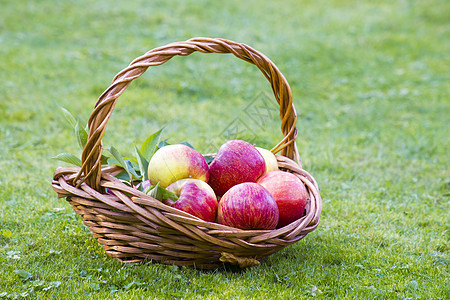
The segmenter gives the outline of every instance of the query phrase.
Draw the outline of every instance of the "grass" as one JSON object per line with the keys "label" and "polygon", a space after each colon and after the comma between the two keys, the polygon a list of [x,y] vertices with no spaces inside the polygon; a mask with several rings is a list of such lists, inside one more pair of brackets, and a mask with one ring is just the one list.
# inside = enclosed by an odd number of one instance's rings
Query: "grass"
{"label": "grass", "polygon": [[[450,298],[449,275],[449,99],[450,29],[448,21],[448,1],[235,1],[121,1],[19,1],[0,1],[0,171],[0,299],[38,298],[43,299],[299,299],[303,298],[392,299],[446,299]],[[298,243],[271,256],[259,266],[241,271],[229,268],[207,272],[193,269],[153,264],[123,265],[108,257],[64,200],[57,200],[50,186],[52,174],[58,163],[50,158],[61,152],[80,153],[70,128],[58,108],[63,106],[86,122],[97,97],[109,84],[114,75],[136,57],[149,49],[195,36],[221,37],[247,43],[270,57],[290,82],[299,118],[299,147],[303,165],[318,181],[324,205],[319,228]],[[245,117],[244,108],[262,92],[270,94],[270,88],[257,69],[230,56],[195,54],[186,58],[175,58],[163,66],[150,69],[122,95],[110,122],[104,142],[125,152],[165,124],[167,137],[174,141],[187,140],[203,152],[210,141],[223,142],[223,131],[234,117],[241,116],[246,122],[246,133],[264,147],[274,146],[281,138],[276,112],[261,128]]]}

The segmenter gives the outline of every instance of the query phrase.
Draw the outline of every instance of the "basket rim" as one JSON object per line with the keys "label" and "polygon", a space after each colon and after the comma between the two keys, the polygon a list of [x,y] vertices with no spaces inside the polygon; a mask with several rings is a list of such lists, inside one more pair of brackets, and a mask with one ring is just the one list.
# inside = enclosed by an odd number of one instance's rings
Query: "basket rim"
{"label": "basket rim", "polygon": [[[126,184],[110,174],[118,173],[124,170],[119,166],[109,166],[103,168],[101,184],[102,189],[116,189],[124,193],[132,194],[133,195],[130,199],[138,204],[150,204],[163,210],[181,221],[186,221],[191,222],[197,226],[207,227],[211,229],[225,232],[234,233],[238,235],[256,235],[263,234],[269,236],[279,235],[285,230],[279,230],[288,227],[296,227],[306,216],[283,227],[271,230],[254,230],[240,229],[214,222],[205,221],[188,213],[167,205],[160,201]],[[117,209],[121,209],[130,212],[127,206],[119,205],[110,201],[111,196],[96,190],[84,183],[81,184],[80,189],[77,189],[76,176],[80,169],[79,167],[58,167],[54,174],[53,187],[60,197],[66,197],[75,196],[93,200],[98,200]],[[317,182],[308,172],[300,168],[295,161],[280,155],[276,155],[279,167],[284,171],[294,171],[294,174],[304,183],[306,182],[307,189],[316,193],[313,197],[319,200],[321,205],[321,199]],[[306,222],[317,226],[319,220],[312,217]],[[321,206],[317,208],[320,216]],[[66,190],[66,194],[61,190]]]}

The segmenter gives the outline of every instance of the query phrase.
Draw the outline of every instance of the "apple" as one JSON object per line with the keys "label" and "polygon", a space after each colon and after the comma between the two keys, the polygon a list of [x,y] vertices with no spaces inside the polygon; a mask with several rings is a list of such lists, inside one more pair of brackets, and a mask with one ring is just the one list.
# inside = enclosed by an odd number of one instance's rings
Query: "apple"
{"label": "apple", "polygon": [[[214,222],[216,219],[218,204],[216,196],[212,188],[208,184],[201,180],[197,179],[181,179],[168,186],[167,189],[175,194],[179,197],[177,201],[171,203],[171,206],[191,214],[205,221]],[[167,204],[172,201],[162,201]]]}
{"label": "apple", "polygon": [[270,151],[266,149],[259,147],[255,147],[260,153],[263,157],[265,161],[266,169],[265,173],[267,173],[273,171],[279,170],[277,160],[274,154]]}
{"label": "apple", "polygon": [[215,157],[209,165],[209,170],[210,178],[209,183],[215,192],[217,196],[223,196],[231,187],[244,182],[255,182],[265,171],[265,162],[263,157],[254,146],[247,142],[242,140],[230,140],[223,144],[219,149]]}
{"label": "apple", "polygon": [[252,182],[246,182],[234,186],[226,192],[220,200],[218,208],[218,222],[221,224],[241,229],[274,229],[278,223],[279,215],[277,204],[271,194],[259,184]]}
{"label": "apple", "polygon": [[271,193],[277,204],[279,212],[279,220],[277,226],[277,228],[283,227],[288,224],[302,217],[307,201],[308,194],[305,186],[301,180],[296,176],[294,174],[282,171],[272,171],[260,177],[257,181],[258,183]]}
{"label": "apple", "polygon": [[208,164],[203,156],[197,151],[183,144],[175,144],[171,145],[165,146],[157,150],[150,160],[148,168],[149,180],[155,184],[160,183],[160,186],[165,188],[176,181],[185,178],[193,178],[208,182],[209,176]]}

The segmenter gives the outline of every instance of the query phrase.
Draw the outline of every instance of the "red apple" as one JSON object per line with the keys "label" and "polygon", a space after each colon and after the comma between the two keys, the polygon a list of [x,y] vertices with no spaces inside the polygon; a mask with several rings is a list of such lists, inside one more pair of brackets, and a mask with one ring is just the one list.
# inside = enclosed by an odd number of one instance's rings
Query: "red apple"
{"label": "red apple", "polygon": [[176,208],[191,214],[205,221],[214,222],[217,214],[218,202],[213,190],[208,184],[203,181],[196,179],[182,179],[171,184],[167,189],[177,195],[179,199],[171,205]]}
{"label": "red apple", "polygon": [[149,179],[153,184],[157,184],[159,182],[161,187],[166,187],[178,180],[186,178],[193,178],[208,182],[209,176],[208,164],[203,156],[197,151],[183,144],[177,144],[165,146],[157,150],[150,160],[148,168]]}
{"label": "red apple", "polygon": [[232,187],[243,182],[255,182],[265,171],[265,162],[263,157],[254,146],[247,142],[240,140],[230,140],[220,147],[216,156],[210,164],[209,169],[210,178],[209,183],[217,195],[221,196]]}
{"label": "red apple", "polygon": [[308,194],[302,181],[295,175],[287,172],[279,171],[272,171],[260,177],[257,182],[258,183],[269,191],[275,200],[279,210],[279,220],[277,226],[279,228],[284,226],[302,217],[307,201]]}
{"label": "red apple", "polygon": [[218,210],[218,222],[221,224],[242,229],[274,229],[278,222],[279,214],[276,202],[270,193],[260,185],[256,183],[247,182],[236,185],[227,191],[220,200]]}

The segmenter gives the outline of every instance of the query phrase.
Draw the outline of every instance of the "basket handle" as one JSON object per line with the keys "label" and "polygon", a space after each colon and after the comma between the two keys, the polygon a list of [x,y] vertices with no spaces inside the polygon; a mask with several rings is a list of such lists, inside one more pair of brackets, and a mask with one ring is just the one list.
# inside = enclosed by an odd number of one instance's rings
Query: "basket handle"
{"label": "basket handle", "polygon": [[246,45],[223,39],[199,38],[194,38],[186,41],[173,43],[151,50],[142,56],[137,58],[115,76],[112,83],[99,98],[91,115],[88,122],[89,132],[88,139],[82,153],[82,166],[75,180],[79,186],[83,182],[98,190],[101,177],[101,171],[102,139],[105,133],[107,123],[112,113],[118,98],[133,80],[139,77],[151,66],[161,65],[175,56],[186,56],[196,51],[204,53],[231,53],[237,57],[257,66],[270,83],[276,99],[280,106],[281,129],[284,137],[271,151],[275,153],[281,151],[281,155],[296,160],[301,164],[295,141],[297,134],[296,124],[297,116],[292,100],[292,94],[288,82],[275,65],[263,54]]}

